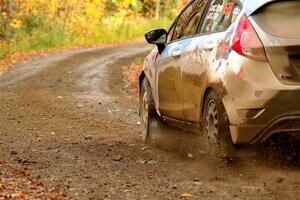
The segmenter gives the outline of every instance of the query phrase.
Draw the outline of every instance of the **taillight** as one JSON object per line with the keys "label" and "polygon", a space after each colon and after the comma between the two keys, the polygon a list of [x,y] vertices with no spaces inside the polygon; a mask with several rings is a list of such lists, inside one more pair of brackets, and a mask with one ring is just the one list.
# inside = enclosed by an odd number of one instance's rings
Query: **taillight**
{"label": "taillight", "polygon": [[262,43],[254,29],[245,15],[243,16],[242,16],[239,22],[231,43],[232,49],[242,56],[248,57],[248,58],[262,61],[266,61],[267,60],[264,49]]}

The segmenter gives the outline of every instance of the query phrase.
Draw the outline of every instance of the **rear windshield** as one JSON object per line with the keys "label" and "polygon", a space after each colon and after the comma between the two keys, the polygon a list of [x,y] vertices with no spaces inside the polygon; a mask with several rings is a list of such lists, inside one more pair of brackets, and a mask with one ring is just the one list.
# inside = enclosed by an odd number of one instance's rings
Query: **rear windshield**
{"label": "rear windshield", "polygon": [[300,1],[296,0],[290,0],[288,1],[278,1],[268,4],[264,6],[258,10],[252,15],[255,20],[260,27],[266,32],[272,35],[280,37],[291,38],[300,38]]}

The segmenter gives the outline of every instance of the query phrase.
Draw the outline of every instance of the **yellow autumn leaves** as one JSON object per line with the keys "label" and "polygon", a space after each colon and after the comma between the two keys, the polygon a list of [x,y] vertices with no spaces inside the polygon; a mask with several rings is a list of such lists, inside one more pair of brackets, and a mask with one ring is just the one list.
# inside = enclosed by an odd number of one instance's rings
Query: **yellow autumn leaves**
{"label": "yellow autumn leaves", "polygon": [[86,34],[90,32],[96,31],[97,28],[104,14],[105,4],[104,0],[25,0],[14,0],[12,3],[13,9],[13,20],[12,18],[9,24],[11,27],[16,29],[21,27],[23,23],[28,23],[29,18],[38,17],[46,21],[51,25],[54,21],[62,23],[68,32],[78,34]]}
{"label": "yellow autumn leaves", "polygon": [[11,23],[10,21],[10,25],[9,23],[10,27],[17,29],[21,27],[22,23],[22,21],[17,19],[14,19]]}
{"label": "yellow autumn leaves", "polygon": [[[136,21],[140,23],[139,19],[144,18],[147,20],[150,16],[143,12],[149,12],[150,6],[154,10],[156,0],[4,0],[0,0],[0,25],[7,24],[7,22],[12,29],[18,29],[23,26],[32,26],[32,21],[38,19],[50,27],[55,23],[63,24],[64,31],[71,34],[75,34],[84,35],[93,33],[98,31],[99,27],[103,21],[108,22],[111,24],[118,23],[125,21]],[[168,10],[169,6],[165,8],[164,12],[171,12],[175,15],[187,0],[177,0],[176,3],[171,3],[175,1],[167,0],[166,2],[160,1],[167,6],[167,2],[176,9]],[[147,4],[149,6],[145,9]]]}
{"label": "yellow autumn leaves", "polygon": [[186,198],[192,197],[192,194],[188,193],[184,193],[179,195],[181,196],[179,197]]}
{"label": "yellow autumn leaves", "polygon": [[[170,25],[171,21],[187,0],[0,0],[0,59],[13,52],[56,48],[104,43],[109,43],[143,36],[145,32],[155,28],[166,28]],[[156,2],[160,2],[160,14],[161,18],[158,20],[154,18],[156,9],[158,8]]]}

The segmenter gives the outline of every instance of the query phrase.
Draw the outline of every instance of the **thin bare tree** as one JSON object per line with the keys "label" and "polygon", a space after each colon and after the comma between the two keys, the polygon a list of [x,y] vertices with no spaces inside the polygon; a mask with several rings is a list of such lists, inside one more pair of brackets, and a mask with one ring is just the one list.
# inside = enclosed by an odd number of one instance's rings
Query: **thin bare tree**
{"label": "thin bare tree", "polygon": [[155,16],[156,19],[159,19],[160,17],[160,10],[161,0],[156,0]]}

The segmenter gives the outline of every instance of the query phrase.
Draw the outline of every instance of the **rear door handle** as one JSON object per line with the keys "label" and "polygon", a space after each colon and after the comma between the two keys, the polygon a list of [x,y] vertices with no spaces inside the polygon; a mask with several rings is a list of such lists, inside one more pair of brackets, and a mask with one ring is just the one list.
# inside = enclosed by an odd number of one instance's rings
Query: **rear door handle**
{"label": "rear door handle", "polygon": [[204,44],[204,49],[209,50],[211,50],[215,48],[217,44],[214,42],[211,42]]}
{"label": "rear door handle", "polygon": [[175,50],[172,52],[172,56],[177,59],[180,58],[181,54],[181,51],[179,50]]}

